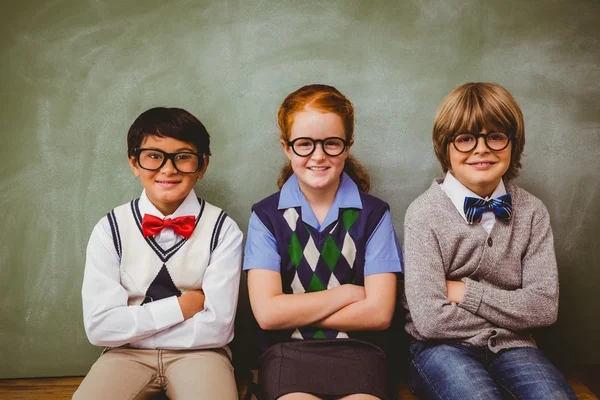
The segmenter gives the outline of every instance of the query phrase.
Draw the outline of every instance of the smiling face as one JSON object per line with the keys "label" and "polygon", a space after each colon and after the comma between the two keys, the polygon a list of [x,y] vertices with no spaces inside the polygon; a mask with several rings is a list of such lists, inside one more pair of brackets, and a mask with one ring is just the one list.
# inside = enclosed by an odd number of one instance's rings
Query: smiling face
{"label": "smiling face", "polygon": [[[453,170],[456,177],[462,176],[461,181],[474,192],[488,192],[488,186],[496,186],[503,178],[505,183],[518,176],[521,165],[520,159],[525,146],[525,131],[522,111],[513,96],[504,88],[496,83],[484,82],[468,82],[454,89],[442,102],[437,112],[433,128],[432,135],[435,153],[444,173]],[[478,139],[477,147],[470,152],[463,154],[457,151],[450,141],[459,132],[481,133],[490,132],[501,132],[510,136],[510,144],[503,151],[492,151],[486,148],[482,138]],[[494,165],[483,165],[487,163],[476,163],[478,157],[484,161],[495,161]],[[466,157],[470,164],[463,164]],[[500,143],[492,140],[492,146]],[[478,169],[472,164],[480,164]],[[454,158],[451,163],[450,156]],[[505,165],[506,159],[509,165]]]}
{"label": "smiling face", "polygon": [[[158,170],[154,171],[145,170],[139,166],[136,158],[132,156],[128,160],[131,168],[135,176],[139,177],[149,199],[158,210],[166,216],[172,214],[181,204],[192,190],[197,180],[201,179],[204,175],[208,166],[209,156],[205,157],[203,166],[201,170],[195,173],[189,174],[183,174],[176,170],[171,160],[167,160],[163,167]],[[197,148],[192,144],[168,137],[146,136],[143,141],[140,147],[145,148],[157,149],[168,153],[172,153],[186,151],[197,152]]]}
{"label": "smiling face", "polygon": [[[305,158],[295,154],[290,146],[282,139],[281,143],[284,150],[298,179],[300,188],[304,194],[331,195],[337,191],[340,181],[340,176],[344,168],[345,161],[349,153],[349,145],[340,156],[329,156],[324,153],[321,143],[317,143],[313,153]],[[344,140],[346,139],[343,122],[337,114],[330,112],[321,112],[310,108],[294,114],[289,140],[290,141],[300,137],[306,137],[316,140],[321,140],[332,137],[338,137]]]}
{"label": "smiling face", "polygon": [[[452,143],[448,143],[448,153],[451,166],[450,170],[456,179],[473,192],[484,198],[491,195],[510,166],[512,145],[512,142],[504,149],[500,151],[492,151],[486,145],[483,137],[479,137],[476,148],[467,153],[458,152]],[[487,134],[488,130],[482,129],[481,134]]]}

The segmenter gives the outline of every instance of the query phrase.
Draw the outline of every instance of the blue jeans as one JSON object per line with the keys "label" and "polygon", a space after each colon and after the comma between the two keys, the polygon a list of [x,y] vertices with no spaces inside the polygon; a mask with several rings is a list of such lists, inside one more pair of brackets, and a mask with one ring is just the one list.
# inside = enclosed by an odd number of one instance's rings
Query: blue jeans
{"label": "blue jeans", "polygon": [[509,349],[494,353],[487,348],[469,348],[456,344],[429,344],[425,342],[415,341],[410,345],[409,384],[419,398],[440,400],[455,399],[459,400],[474,399],[490,400],[497,399],[542,399],[546,400],[563,399],[578,399],[562,374],[545,358],[540,350],[529,347]]}

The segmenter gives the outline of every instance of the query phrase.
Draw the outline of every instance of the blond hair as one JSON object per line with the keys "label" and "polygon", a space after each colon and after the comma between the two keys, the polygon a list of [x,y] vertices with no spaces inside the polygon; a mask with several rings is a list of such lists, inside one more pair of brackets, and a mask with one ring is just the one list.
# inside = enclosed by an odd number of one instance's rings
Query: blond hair
{"label": "blond hair", "polygon": [[435,153],[445,173],[451,168],[448,149],[451,138],[460,133],[480,133],[484,128],[498,130],[510,135],[512,145],[510,165],[503,178],[508,181],[518,176],[521,165],[521,157],[525,143],[524,121],[521,109],[512,95],[505,89],[496,83],[480,82],[473,82],[463,84],[452,91],[442,102],[437,112],[432,134]]}

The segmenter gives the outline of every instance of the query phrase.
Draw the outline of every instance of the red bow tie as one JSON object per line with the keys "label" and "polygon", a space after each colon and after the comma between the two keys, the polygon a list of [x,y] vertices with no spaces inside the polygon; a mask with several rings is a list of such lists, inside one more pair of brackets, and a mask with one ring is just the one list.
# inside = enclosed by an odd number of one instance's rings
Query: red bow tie
{"label": "red bow tie", "polygon": [[146,237],[155,235],[161,231],[164,227],[171,227],[174,231],[176,233],[188,239],[190,238],[195,227],[195,223],[196,219],[195,216],[184,216],[171,219],[162,219],[153,215],[145,214],[142,221],[142,225],[143,235]]}

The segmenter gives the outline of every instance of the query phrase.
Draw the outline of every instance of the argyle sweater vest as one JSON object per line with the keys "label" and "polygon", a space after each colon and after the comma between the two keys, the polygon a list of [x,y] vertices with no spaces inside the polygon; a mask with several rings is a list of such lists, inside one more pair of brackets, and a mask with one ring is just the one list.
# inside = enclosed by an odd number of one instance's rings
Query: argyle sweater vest
{"label": "argyle sweater vest", "polygon": [[128,305],[139,305],[173,296],[178,296],[190,289],[197,289],[201,287],[205,271],[210,261],[211,253],[217,245],[221,228],[227,215],[220,209],[199,198],[200,210],[196,218],[196,226],[190,238],[183,238],[169,249],[163,249],[152,236],[144,237],[142,233],[142,216],[138,207],[139,198],[112,210],[108,215],[114,245],[121,260],[120,269],[121,285],[128,291]]}
{"label": "argyle sweater vest", "polygon": [[[363,286],[366,243],[389,207],[386,202],[359,191],[363,209],[350,208],[340,209],[338,219],[320,232],[303,222],[301,207],[278,209],[280,191],[253,205],[252,210],[275,238],[278,252],[281,258],[280,269],[283,293],[293,294],[325,290],[349,283]],[[352,332],[342,332],[308,326],[296,329],[275,331],[262,331],[263,345],[267,347],[278,342],[293,339],[328,339],[356,337]]]}

